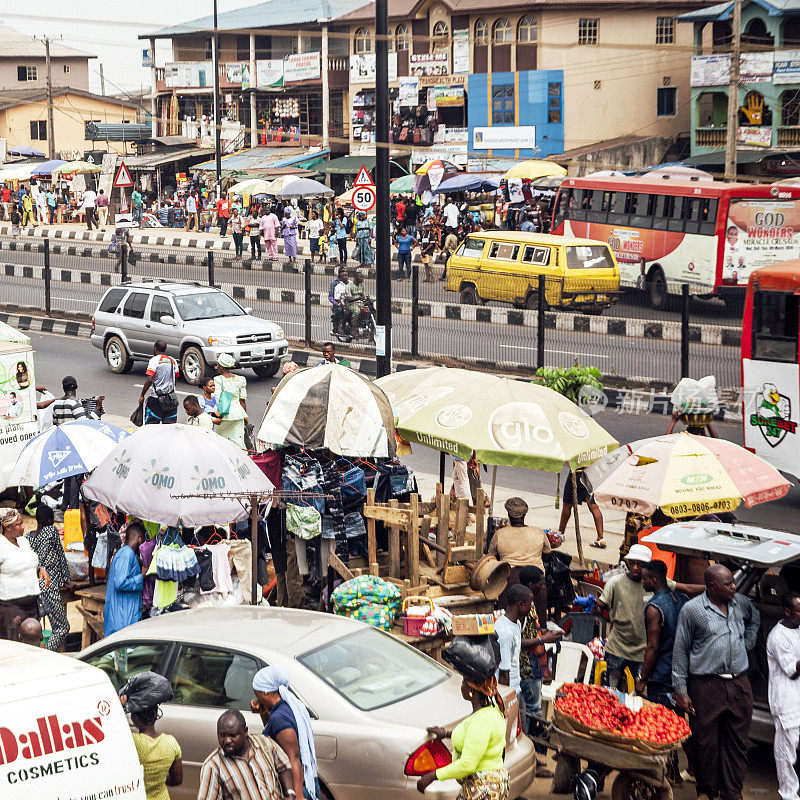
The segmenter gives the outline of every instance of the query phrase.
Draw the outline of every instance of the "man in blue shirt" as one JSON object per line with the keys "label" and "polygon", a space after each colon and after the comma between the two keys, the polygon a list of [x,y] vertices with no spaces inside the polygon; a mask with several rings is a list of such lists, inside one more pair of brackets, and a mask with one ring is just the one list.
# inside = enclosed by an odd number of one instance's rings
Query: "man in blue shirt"
{"label": "man in blue shirt", "polygon": [[146,538],[145,530],[141,523],[135,522],[128,525],[125,535],[125,544],[114,554],[108,573],[104,613],[104,632],[107,636],[140,620],[142,611],[143,574],[138,557],[139,548]]}

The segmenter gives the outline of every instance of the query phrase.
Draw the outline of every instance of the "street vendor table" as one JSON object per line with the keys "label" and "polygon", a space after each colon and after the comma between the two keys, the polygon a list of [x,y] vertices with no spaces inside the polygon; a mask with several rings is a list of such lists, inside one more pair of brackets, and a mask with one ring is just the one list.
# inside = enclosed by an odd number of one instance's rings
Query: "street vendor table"
{"label": "street vendor table", "polygon": [[77,590],[75,594],[80,598],[80,605],[78,609],[84,620],[82,632],[81,650],[104,636],[104,610],[106,590],[106,584],[101,584]]}
{"label": "street vendor table", "polygon": [[416,636],[406,635],[403,631],[402,624],[398,627],[396,624],[391,631],[392,635],[435,660],[441,663],[445,663],[441,656],[443,647],[447,645],[451,638],[444,634],[439,634],[435,636]]}

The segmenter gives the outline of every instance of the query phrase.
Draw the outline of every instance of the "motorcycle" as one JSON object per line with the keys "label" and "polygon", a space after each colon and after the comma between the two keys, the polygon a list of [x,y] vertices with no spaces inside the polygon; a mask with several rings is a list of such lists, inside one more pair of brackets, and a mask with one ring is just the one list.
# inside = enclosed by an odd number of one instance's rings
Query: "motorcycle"
{"label": "motorcycle", "polygon": [[332,321],[333,333],[339,342],[350,342],[356,340],[364,340],[371,344],[375,344],[375,334],[376,328],[375,313],[372,301],[369,297],[365,297],[358,312],[353,314],[349,322],[345,322],[343,317],[336,326],[333,316]]}

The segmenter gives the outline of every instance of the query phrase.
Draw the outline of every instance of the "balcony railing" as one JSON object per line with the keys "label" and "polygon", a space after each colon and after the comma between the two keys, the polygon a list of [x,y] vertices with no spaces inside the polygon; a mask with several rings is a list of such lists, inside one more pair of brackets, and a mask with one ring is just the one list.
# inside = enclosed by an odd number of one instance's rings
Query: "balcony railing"
{"label": "balcony railing", "polygon": [[329,56],[328,61],[328,71],[349,71],[349,56]]}
{"label": "balcony railing", "polygon": [[713,147],[724,146],[726,142],[726,127],[710,127],[706,128],[695,128],[695,145],[698,147]]}
{"label": "balcony railing", "polygon": [[795,147],[800,146],[800,126],[783,126],[778,128],[777,133],[777,147],[786,147],[791,146]]}

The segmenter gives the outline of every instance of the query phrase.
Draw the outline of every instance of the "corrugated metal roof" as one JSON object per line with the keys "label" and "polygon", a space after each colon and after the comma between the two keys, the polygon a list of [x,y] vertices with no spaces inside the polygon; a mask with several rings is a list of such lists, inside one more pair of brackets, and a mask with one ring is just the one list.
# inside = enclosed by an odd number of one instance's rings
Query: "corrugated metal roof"
{"label": "corrugated metal roof", "polygon": [[[8,58],[31,57],[45,59],[46,55],[43,42],[22,33],[11,27],[0,24],[0,59]],[[65,46],[57,41],[51,40],[50,47],[50,54],[52,58],[95,58],[96,56]]]}
{"label": "corrugated metal roof", "polygon": [[[288,148],[260,146],[221,157],[222,169],[226,171],[232,171],[255,170],[290,166],[323,158],[329,154],[330,150],[322,150],[312,153],[305,148],[293,148],[287,151]],[[215,160],[210,161],[197,165],[197,169],[210,170],[215,168]]]}
{"label": "corrugated metal roof", "polygon": [[[30,103],[46,102],[48,92],[43,88],[34,88],[30,89],[0,89],[0,110],[11,108]],[[134,101],[127,101],[116,96],[100,95],[69,87],[54,87],[53,91],[54,99],[66,95],[73,95],[111,104],[135,111],[136,105]]]}
{"label": "corrugated metal roof", "polygon": [[127,166],[133,169],[148,169],[172,163],[186,159],[195,158],[206,158],[214,153],[214,150],[209,148],[198,148],[194,147],[175,151],[170,151],[148,155],[129,157],[124,158]]}
{"label": "corrugated metal roof", "polygon": [[133,142],[148,139],[152,133],[152,123],[105,123],[85,121],[85,140],[92,141]]}
{"label": "corrugated metal roof", "polygon": [[[267,2],[218,14],[218,30],[223,31],[271,28],[315,22],[322,20],[336,19],[364,5],[364,0],[298,0],[288,3],[283,0],[269,0]],[[140,39],[157,38],[165,38],[202,32],[209,32],[213,30],[213,16],[207,16],[176,25],[164,28],[139,36]]]}

